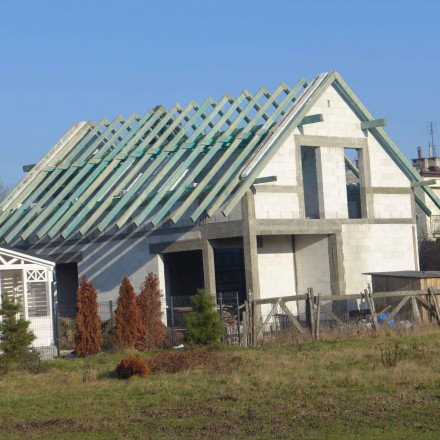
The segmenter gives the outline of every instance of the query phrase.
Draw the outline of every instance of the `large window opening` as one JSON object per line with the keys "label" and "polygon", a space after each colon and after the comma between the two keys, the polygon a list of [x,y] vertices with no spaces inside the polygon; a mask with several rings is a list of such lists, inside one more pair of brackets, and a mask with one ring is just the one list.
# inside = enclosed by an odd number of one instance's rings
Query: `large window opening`
{"label": "large window opening", "polygon": [[320,219],[319,204],[318,189],[317,172],[316,153],[317,147],[301,147],[301,157],[302,171],[304,195],[304,205],[306,218],[313,219]]}
{"label": "large window opening", "polygon": [[357,219],[362,218],[361,207],[360,182],[358,149],[352,148],[344,148],[345,163],[346,188],[348,212],[348,218],[353,219]]}
{"label": "large window opening", "polygon": [[73,263],[66,263],[56,264],[57,295],[57,297],[59,312],[63,316],[67,316],[75,319],[76,296],[79,284],[78,283],[78,266],[76,262]]}
{"label": "large window opening", "polygon": [[217,297],[221,291],[222,296],[235,297],[234,295],[238,293],[239,304],[242,304],[246,298],[244,267],[244,263],[243,248],[222,248],[214,250],[215,266],[215,274]]}

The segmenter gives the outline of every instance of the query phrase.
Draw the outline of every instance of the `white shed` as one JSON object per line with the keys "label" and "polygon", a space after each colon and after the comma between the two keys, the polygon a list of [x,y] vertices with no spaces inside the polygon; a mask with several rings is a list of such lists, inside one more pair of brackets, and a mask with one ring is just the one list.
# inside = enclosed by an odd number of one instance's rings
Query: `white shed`
{"label": "white shed", "polygon": [[54,334],[53,315],[52,311],[53,305],[53,284],[55,263],[23,252],[4,247],[0,247],[0,306],[2,297],[5,293],[10,297],[20,302],[22,306],[21,316],[30,322],[30,328],[35,334],[37,338],[33,343],[34,347],[54,346]]}

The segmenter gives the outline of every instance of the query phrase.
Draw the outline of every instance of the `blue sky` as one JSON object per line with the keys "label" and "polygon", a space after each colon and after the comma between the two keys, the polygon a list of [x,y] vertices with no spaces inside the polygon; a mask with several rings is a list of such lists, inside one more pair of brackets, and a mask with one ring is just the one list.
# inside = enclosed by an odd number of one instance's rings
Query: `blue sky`
{"label": "blue sky", "polygon": [[308,80],[320,72],[338,70],[374,116],[388,119],[387,132],[407,156],[415,157],[418,144],[426,150],[430,139],[429,124],[433,120],[439,129],[436,138],[440,154],[440,25],[440,1],[298,1],[294,0],[150,1],[24,1],[2,2],[0,13],[0,152],[0,179],[8,185],[16,184],[23,176],[21,165],[37,162],[75,121],[111,119],[120,114],[128,116],[133,112],[144,113],[159,103],[169,108],[176,102],[184,106],[193,99],[200,102],[210,96],[218,100],[228,91],[235,96],[245,89],[253,93],[263,85],[272,90],[283,81],[292,86],[302,75]]}

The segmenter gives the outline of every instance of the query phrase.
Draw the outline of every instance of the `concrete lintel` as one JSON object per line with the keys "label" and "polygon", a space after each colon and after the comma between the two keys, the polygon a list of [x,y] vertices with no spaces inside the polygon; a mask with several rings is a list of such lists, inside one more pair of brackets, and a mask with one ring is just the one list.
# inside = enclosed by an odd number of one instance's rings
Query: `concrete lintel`
{"label": "concrete lintel", "polygon": [[172,241],[161,243],[151,243],[149,247],[150,253],[152,255],[163,254],[161,253],[179,252],[197,250],[203,250],[203,239],[191,239],[189,240]]}
{"label": "concrete lintel", "polygon": [[350,148],[362,149],[360,148],[366,148],[367,144],[367,138],[340,137],[322,136],[300,135],[295,135],[294,137],[296,146],[300,146],[323,147]]}
{"label": "concrete lintel", "polygon": [[411,188],[407,187],[372,187],[368,188],[365,188],[366,194],[383,194],[396,195],[405,194],[412,195],[412,191]]}
{"label": "concrete lintel", "polygon": [[229,221],[214,223],[208,223],[201,226],[202,234],[208,239],[217,239],[235,237],[242,237],[242,220],[237,220],[235,221]]}
{"label": "concrete lintel", "polygon": [[256,193],[298,193],[298,186],[288,185],[259,185],[255,187],[256,191]]}
{"label": "concrete lintel", "polygon": [[257,235],[280,235],[319,234],[323,235],[333,233],[342,232],[342,223],[338,220],[329,220],[315,219],[317,220],[299,219],[294,220],[286,219],[275,220],[263,219],[257,219],[255,222],[255,231]]}

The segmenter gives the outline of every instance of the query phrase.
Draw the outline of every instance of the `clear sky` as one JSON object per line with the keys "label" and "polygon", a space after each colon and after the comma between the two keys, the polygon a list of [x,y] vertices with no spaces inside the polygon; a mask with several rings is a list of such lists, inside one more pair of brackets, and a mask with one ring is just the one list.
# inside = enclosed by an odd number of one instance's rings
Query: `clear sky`
{"label": "clear sky", "polygon": [[0,10],[0,179],[8,185],[16,184],[22,177],[22,165],[37,162],[75,121],[112,119],[119,114],[128,116],[135,111],[142,114],[159,103],[170,108],[176,102],[184,106],[194,99],[199,103],[209,96],[219,100],[227,91],[236,96],[245,88],[253,93],[263,85],[272,90],[283,81],[292,86],[302,76],[309,80],[320,72],[337,70],[376,118],[388,118],[387,132],[408,157],[415,157],[417,145],[422,145],[426,151],[430,139],[429,124],[433,120],[437,125],[436,142],[440,151],[440,1],[373,0],[355,1],[238,0],[94,1],[15,0],[2,2]]}

